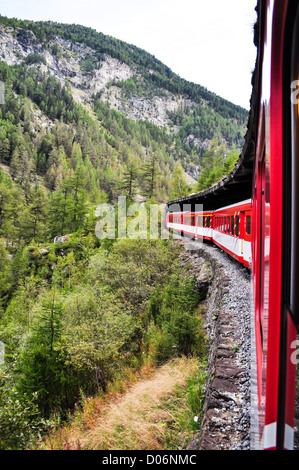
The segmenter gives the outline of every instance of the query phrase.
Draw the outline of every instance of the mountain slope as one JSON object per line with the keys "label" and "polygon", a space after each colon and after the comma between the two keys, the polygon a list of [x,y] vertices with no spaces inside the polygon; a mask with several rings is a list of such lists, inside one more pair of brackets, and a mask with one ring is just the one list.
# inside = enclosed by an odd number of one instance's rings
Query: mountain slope
{"label": "mountain slope", "polygon": [[[144,161],[146,153],[157,152],[153,138],[165,156],[158,158],[159,162],[166,160],[170,169],[161,168],[162,172],[172,172],[177,159],[191,176],[198,178],[200,163],[206,149],[210,147],[212,140],[216,138],[220,144],[224,142],[228,150],[234,145],[237,149],[241,147],[247,116],[247,111],[226,101],[202,87],[186,81],[177,76],[167,67],[149,54],[136,47],[79,25],[66,25],[49,22],[38,22],[22,21],[0,17],[0,49],[2,60],[11,67],[26,65],[26,75],[33,68],[44,73],[53,75],[68,89],[75,102],[84,106],[94,118],[98,118],[100,124],[112,137],[108,143],[112,144],[118,160],[124,160],[119,155],[119,141],[129,140],[130,150],[134,147],[131,141],[135,139],[136,127],[133,122],[146,127],[151,139],[137,138],[138,143],[143,149],[135,154],[137,161]],[[170,192],[166,186],[158,197],[163,200]],[[52,119],[61,119],[61,115],[55,115],[52,109],[52,114],[45,114]],[[30,97],[43,111],[42,102]],[[18,94],[27,95],[27,90],[15,89]],[[110,121],[118,122],[122,121],[121,128]],[[107,185],[103,187],[107,192]]]}

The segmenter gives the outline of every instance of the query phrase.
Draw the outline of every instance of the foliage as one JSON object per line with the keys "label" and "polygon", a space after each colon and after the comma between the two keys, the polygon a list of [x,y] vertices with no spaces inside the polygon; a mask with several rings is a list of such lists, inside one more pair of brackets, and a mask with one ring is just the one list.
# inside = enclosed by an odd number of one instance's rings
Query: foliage
{"label": "foliage", "polygon": [[182,166],[181,165],[178,161],[175,165],[171,178],[169,186],[170,192],[170,199],[173,200],[179,198],[185,197],[186,196],[191,192],[191,188],[187,185],[184,175]]}
{"label": "foliage", "polygon": [[10,374],[3,367],[0,371],[0,450],[24,450],[31,446],[35,448],[38,436],[42,433],[51,428],[51,423],[43,418],[39,412],[36,401],[36,396],[29,397],[24,394],[20,395],[12,384],[12,379]]}
{"label": "foliage", "polygon": [[209,150],[206,151],[203,161],[203,166],[197,186],[197,190],[199,191],[207,189],[222,179],[225,176],[231,172],[235,165],[239,157],[239,153],[233,149],[228,155],[226,154],[227,150],[225,149],[224,145],[218,146],[218,142],[214,140]]}
{"label": "foliage", "polygon": [[148,319],[154,322],[150,322],[152,331],[149,346],[151,353],[152,360],[159,363],[164,362],[174,355],[181,356],[181,355],[198,354],[203,352],[202,348],[204,344],[203,337],[199,342],[198,337],[201,331],[201,319],[196,313],[196,307],[200,299],[200,295],[196,288],[196,279],[182,276],[173,275],[164,289],[158,288],[150,298],[148,312]]}
{"label": "foliage", "polygon": [[[11,381],[18,397],[34,402],[28,418],[28,430],[32,421],[32,432],[35,436],[35,416],[48,420],[54,415],[66,416],[80,400],[82,394],[89,396],[95,394],[100,389],[105,391],[109,383],[119,376],[124,368],[133,364],[139,366],[154,358],[151,349],[155,341],[155,327],[159,325],[161,342],[157,350],[165,350],[164,345],[174,341],[178,348],[169,347],[163,358],[187,352],[197,353],[190,331],[198,325],[191,312],[198,299],[194,284],[178,280],[178,266],[175,251],[167,240],[116,240],[110,245],[98,246],[98,242],[91,233],[84,235],[76,232],[61,243],[55,243],[42,247],[35,243],[21,247],[3,275],[7,277],[9,294],[4,305],[0,328],[0,337],[5,344],[6,364],[14,364]],[[157,292],[161,292],[163,298],[161,311],[151,315]],[[188,309],[183,313],[181,309],[186,294]],[[176,286],[180,289],[179,302],[175,297]],[[154,361],[160,361],[161,357],[157,353]],[[18,273],[17,279],[13,279],[13,271]],[[173,302],[177,306],[173,309],[169,306]],[[180,325],[184,326],[179,334]],[[169,282],[172,288],[167,288]]]}

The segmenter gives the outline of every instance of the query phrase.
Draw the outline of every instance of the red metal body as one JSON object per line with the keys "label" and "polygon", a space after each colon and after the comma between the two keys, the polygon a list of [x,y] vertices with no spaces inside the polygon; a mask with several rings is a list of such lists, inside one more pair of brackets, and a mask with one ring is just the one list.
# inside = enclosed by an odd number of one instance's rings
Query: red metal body
{"label": "red metal body", "polygon": [[[284,42],[288,5],[289,1],[273,0],[262,1],[263,34],[259,50],[259,111],[258,115],[253,193],[253,225],[252,262],[253,273],[257,356],[260,438],[264,449],[292,448],[292,432],[294,425],[294,401],[289,401],[287,409],[282,411],[286,401],[286,394],[282,392],[281,381],[285,381],[285,389],[294,394],[295,380],[294,369],[288,357],[283,358],[282,343],[287,342],[286,351],[290,351],[289,346],[295,338],[296,331],[289,319],[283,319],[282,277],[283,273],[283,238],[284,216],[283,210],[284,178],[284,80],[283,76],[284,62]],[[287,321],[287,336],[283,339],[282,324]]]}

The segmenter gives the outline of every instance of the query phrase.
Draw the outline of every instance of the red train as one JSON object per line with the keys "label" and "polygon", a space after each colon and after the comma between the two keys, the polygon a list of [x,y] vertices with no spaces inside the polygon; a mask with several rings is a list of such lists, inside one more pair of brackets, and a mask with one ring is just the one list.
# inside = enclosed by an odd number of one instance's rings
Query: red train
{"label": "red train", "polygon": [[[166,220],[167,227],[187,233],[195,238],[207,237],[236,258],[239,262],[251,267],[252,272],[257,374],[257,389],[258,443],[251,447],[261,449],[298,449],[298,423],[295,418],[296,404],[296,367],[299,357],[296,353],[299,343],[297,337],[299,322],[299,109],[299,0],[260,0],[257,5],[258,17],[256,33],[258,49],[252,102],[254,118],[253,138],[254,142],[254,160],[250,184],[252,188],[251,199],[246,202],[214,208],[210,198],[209,208],[213,211],[199,213],[193,212],[172,214],[176,221],[168,214]],[[209,214],[209,224],[198,225],[199,218],[204,218]],[[184,198],[183,203],[188,202],[188,198]]]}
{"label": "red train", "polygon": [[251,262],[251,212],[252,204],[250,199],[242,202],[211,211],[202,211],[190,212],[192,211],[167,213],[166,216],[166,227],[180,234],[184,234],[189,236],[196,241],[198,239],[211,241],[217,245],[247,267],[249,267]]}

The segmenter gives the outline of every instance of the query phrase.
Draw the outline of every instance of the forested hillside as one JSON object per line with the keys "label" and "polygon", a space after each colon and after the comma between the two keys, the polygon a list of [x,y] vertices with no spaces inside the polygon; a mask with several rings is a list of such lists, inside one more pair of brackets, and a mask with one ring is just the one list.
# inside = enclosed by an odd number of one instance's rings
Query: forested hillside
{"label": "forested hillside", "polygon": [[[171,176],[176,162],[188,173],[198,179],[203,159],[213,140],[223,147],[225,156],[239,151],[242,145],[247,115],[246,110],[232,104],[200,86],[183,80],[151,55],[136,47],[82,26],[57,24],[52,22],[32,22],[0,17],[0,51],[2,55],[1,76],[6,88],[6,104],[2,111],[3,126],[8,132],[3,131],[1,158],[3,162],[9,165],[14,151],[34,140],[35,158],[33,164],[38,174],[44,177],[49,169],[61,178],[61,160],[53,162],[49,155],[53,149],[64,148],[64,165],[70,166],[71,147],[75,142],[82,152],[82,160],[98,190],[104,190],[110,199],[124,192],[123,183],[124,174],[129,171],[132,164],[137,167],[135,181],[139,195],[148,196],[148,190],[142,187],[144,163],[153,154],[157,165],[154,192],[159,201],[166,201],[169,197]],[[63,132],[70,134],[65,139],[69,142],[48,140],[55,131],[58,123],[65,124]],[[42,129],[27,127],[35,115],[37,123],[43,122]],[[12,139],[11,127],[15,134],[18,123],[20,142]],[[26,149],[30,160],[34,157],[32,149]]]}
{"label": "forested hillside", "polygon": [[159,365],[176,355],[204,355],[205,345],[201,330],[201,320],[196,309],[200,297],[193,278],[182,272],[170,240],[100,240],[95,236],[96,208],[102,202],[112,203],[117,210],[118,196],[127,196],[128,202],[141,201],[149,215],[151,202],[164,202],[213,183],[231,169],[238,157],[244,134],[247,112],[211,93],[202,87],[185,81],[152,56],[136,47],[82,26],[24,21],[0,17],[0,79],[5,85],[5,103],[0,105],[0,343],[4,348],[4,364],[0,364],[0,449],[23,449],[35,444],[38,435],[69,415],[84,398],[105,390],[127,370],[136,370],[145,364]]}

